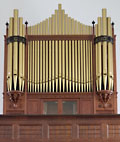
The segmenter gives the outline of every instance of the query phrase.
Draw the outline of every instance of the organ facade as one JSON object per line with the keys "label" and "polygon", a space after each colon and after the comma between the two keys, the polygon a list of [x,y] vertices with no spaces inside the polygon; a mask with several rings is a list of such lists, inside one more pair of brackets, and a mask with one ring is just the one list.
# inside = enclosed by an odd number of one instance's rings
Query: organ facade
{"label": "organ facade", "polygon": [[[30,25],[27,21],[23,24],[23,18],[19,16],[19,12],[16,8],[13,13],[13,17],[10,16],[9,23],[6,23],[6,29],[4,55],[4,89],[3,93],[4,103],[3,110],[6,120],[10,120],[9,124],[12,127],[9,127],[11,134],[10,134],[13,140],[27,140],[32,141],[33,139],[37,141],[54,141],[59,138],[64,141],[67,139],[74,141],[86,140],[87,142],[91,142],[91,140],[107,140],[113,136],[118,136],[118,132],[114,133],[114,130],[119,131],[119,127],[117,127],[119,120],[115,114],[117,114],[117,93],[116,70],[116,36],[114,33],[114,24],[111,20],[111,17],[107,17],[107,10],[103,8],[101,16],[97,18],[97,22],[92,21],[91,25],[86,25],[68,16],[62,8],[61,4],[59,4],[53,15],[43,21],[34,25]],[[117,125],[113,124],[112,118],[115,117]],[[0,123],[4,122],[1,117]],[[109,124],[104,120],[109,120]],[[16,113],[19,116],[15,118]],[[6,116],[10,115],[10,119]],[[1,126],[1,131],[4,131]],[[16,120],[17,118],[22,121]]]}

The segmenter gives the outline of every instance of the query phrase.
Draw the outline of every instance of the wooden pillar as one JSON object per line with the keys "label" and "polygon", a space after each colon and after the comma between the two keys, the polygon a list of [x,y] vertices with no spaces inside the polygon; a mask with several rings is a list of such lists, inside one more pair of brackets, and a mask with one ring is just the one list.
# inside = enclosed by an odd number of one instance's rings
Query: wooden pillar
{"label": "wooden pillar", "polygon": [[94,104],[94,112],[93,112],[95,115],[96,111],[96,50],[94,44],[95,33],[95,29],[94,24],[95,26],[95,21],[92,22],[93,26],[93,33],[92,46],[92,57],[93,71],[93,96],[94,100],[93,98]]}
{"label": "wooden pillar", "polygon": [[8,32],[8,28],[9,24],[7,22],[6,24],[6,35],[4,37],[4,79],[3,88],[4,86],[3,91],[3,114],[6,114],[6,102],[7,88],[7,44]]}
{"label": "wooden pillar", "polygon": [[27,114],[27,98],[28,84],[28,26],[27,28],[28,22],[27,21],[25,22],[26,28],[25,36],[26,40],[25,51],[25,102],[24,113]]}
{"label": "wooden pillar", "polygon": [[114,81],[114,94],[113,92],[114,98],[114,105],[115,103],[114,108],[114,113],[117,113],[117,76],[116,63],[116,35],[114,35],[114,24],[112,21],[112,30],[113,44],[113,67]]}

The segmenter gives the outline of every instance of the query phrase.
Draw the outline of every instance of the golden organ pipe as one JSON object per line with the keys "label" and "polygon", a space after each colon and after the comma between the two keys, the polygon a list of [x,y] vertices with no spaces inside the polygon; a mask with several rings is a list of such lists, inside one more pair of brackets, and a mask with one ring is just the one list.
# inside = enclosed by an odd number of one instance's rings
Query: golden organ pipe
{"label": "golden organ pipe", "polygon": [[[104,90],[106,90],[107,84],[107,43],[105,40],[103,43],[103,80]],[[106,13],[106,9],[102,9],[102,21],[103,33],[101,34],[106,35],[107,35],[107,31],[105,30],[107,30],[107,26]]]}
{"label": "golden organ pipe", "polygon": [[91,92],[93,89],[93,61],[92,63],[93,59],[93,53],[92,55],[93,52],[92,41],[90,43],[91,55]]}
{"label": "golden organ pipe", "polygon": [[[85,51],[86,53],[85,54],[86,58],[85,56],[86,60],[86,64],[85,62],[86,66],[86,92],[88,92],[88,41],[86,40]],[[84,34],[88,34],[88,26],[85,26],[86,30],[86,33]]]}
{"label": "golden organ pipe", "polygon": [[[77,73],[78,65],[77,67],[78,61],[78,44],[76,39],[75,42],[75,92],[79,91],[78,90],[78,71]],[[75,29],[75,34],[77,34],[77,22],[76,20],[74,25]]]}
{"label": "golden organ pipe", "polygon": [[[22,59],[23,53],[22,54],[23,50],[23,45],[21,41],[19,44],[19,91],[23,90],[22,89],[22,85],[23,75],[23,57]],[[22,28],[23,18],[19,18],[19,36],[23,36],[22,32],[24,31],[22,29],[23,27]]]}
{"label": "golden organ pipe", "polygon": [[[84,68],[83,61],[84,61],[83,58],[84,57],[83,54],[83,42],[82,39],[80,44],[81,48],[81,52],[80,50],[81,54],[81,61],[80,59],[81,63],[81,92],[83,92],[83,78],[84,74],[82,73],[84,73],[83,66]],[[82,33],[83,35],[83,25],[81,25]]]}
{"label": "golden organ pipe", "polygon": [[51,66],[52,61],[51,57],[52,53],[51,55],[52,51],[52,44],[51,46],[52,42],[50,40],[49,43],[49,92],[51,92],[51,79],[52,81],[51,70],[52,69],[51,67],[52,65]]}
{"label": "golden organ pipe", "polygon": [[77,40],[75,40],[75,90],[77,93],[78,87],[78,71],[77,73],[78,65],[77,67],[78,63],[77,60],[78,62],[78,54],[77,56],[78,52],[78,51],[77,47],[78,49]]}
{"label": "golden organ pipe", "polygon": [[[12,89],[12,63],[13,65],[12,60],[12,55],[13,57],[12,52],[12,48],[13,44],[11,43],[9,43],[8,46],[8,53],[7,57],[8,55],[7,60],[8,58],[7,63],[7,85],[8,91],[11,91]],[[9,37],[13,35],[13,18],[10,18],[9,21],[9,28],[8,35]]]}
{"label": "golden organ pipe", "polygon": [[[14,86],[14,90],[18,89],[17,88],[17,84],[18,72],[18,42],[14,42],[13,45],[14,45],[13,56],[14,60],[13,61],[13,76]],[[18,34],[18,10],[15,9],[14,12],[14,36],[17,36]]]}
{"label": "golden organ pipe", "polygon": [[[102,74],[101,61],[101,43],[100,41],[97,45],[97,53],[98,51],[97,56],[98,60],[97,58],[98,62],[97,61],[98,66],[98,76],[97,74],[98,78],[98,86],[100,91],[101,89],[102,85],[101,87],[102,79]],[[102,35],[101,34],[101,21],[102,21],[100,16],[99,18],[98,16],[98,36]]]}
{"label": "golden organ pipe", "polygon": [[[55,88],[55,70],[54,72],[55,65],[54,61],[55,57],[55,52],[54,54],[55,50],[55,42],[56,41],[52,40],[52,92],[56,91],[55,90],[54,86]],[[55,24],[55,16],[53,14],[52,19],[52,34],[55,34],[55,28],[54,30]]]}
{"label": "golden organ pipe", "polygon": [[[48,40],[46,40],[46,55],[45,53],[46,59],[46,82],[45,80],[46,86],[46,92],[48,92]],[[48,34],[48,20],[47,18],[45,22],[46,26],[45,25],[46,28],[46,33],[44,34]]]}
{"label": "golden organ pipe", "polygon": [[[23,71],[23,75],[22,86],[22,91],[24,91],[25,77],[25,44],[23,44],[22,56],[23,60],[22,58],[23,64],[23,69],[22,67]],[[24,31],[22,33],[24,34],[21,36],[25,37],[25,25],[23,23],[22,27],[23,26],[22,30]]]}
{"label": "golden organ pipe", "polygon": [[[59,65],[58,69],[59,67],[58,71],[59,73],[58,72],[59,82],[59,92],[61,92],[61,78],[62,74],[61,63],[61,59],[62,61],[61,56],[61,54],[62,44],[60,39],[59,42],[58,49],[59,47],[58,51],[59,55],[58,56],[58,61]],[[59,16],[58,20],[59,18],[59,29],[58,27],[59,31],[60,36],[61,34],[61,21],[62,17],[61,19],[62,12],[61,9],[61,5],[59,5],[59,11],[58,12]]]}
{"label": "golden organ pipe", "polygon": [[[35,41],[35,50],[34,48],[35,52],[35,63],[34,61],[35,65],[35,89],[34,87],[35,90],[33,91],[37,92],[37,77],[38,79],[37,72],[38,63],[37,60],[38,62],[37,57],[38,59],[37,55],[38,51],[37,46],[37,41]],[[34,28],[35,32],[35,35],[37,35],[37,25],[35,25],[35,30]]]}
{"label": "golden organ pipe", "polygon": [[[52,52],[52,43],[50,39],[49,41],[49,92],[51,92],[51,85],[52,75],[51,71],[52,67],[51,68],[52,64],[52,58],[51,60]],[[52,20],[53,19],[49,18],[49,36],[51,34],[51,30]]]}
{"label": "golden organ pipe", "polygon": [[[37,43],[37,52],[38,50],[37,55],[37,92],[39,92],[40,86],[39,82],[41,81],[39,81],[40,75],[40,49],[39,44],[40,44],[38,40]],[[40,24],[37,24],[37,34],[40,35]]]}
{"label": "golden organ pipe", "polygon": [[[30,42],[28,42],[28,93],[30,90]],[[30,35],[30,27],[28,27],[28,35]]]}
{"label": "golden organ pipe", "polygon": [[89,58],[88,63],[89,76],[88,83],[89,81],[89,93],[91,90],[91,69],[90,71],[91,67],[90,66],[91,62],[91,58],[90,45],[90,41],[88,41],[88,60]]}
{"label": "golden organ pipe", "polygon": [[[32,41],[29,42],[29,49],[30,47],[29,52],[30,56],[29,54],[30,67],[28,68],[30,68],[29,73],[30,78],[29,76],[30,84],[29,91],[32,92]],[[32,27],[30,25],[30,36],[32,32]]]}
{"label": "golden organ pipe", "polygon": [[[55,78],[56,88],[56,92],[58,92],[58,42],[56,39],[55,44]],[[57,36],[58,32],[58,14],[56,9],[55,11],[55,33]]]}
{"label": "golden organ pipe", "polygon": [[43,58],[43,92],[45,92],[45,40],[43,40],[43,56],[42,54]]}
{"label": "golden organ pipe", "polygon": [[[46,70],[45,59],[46,55],[45,57],[46,50],[45,47],[46,49],[45,40],[43,40],[43,56],[42,54],[43,58],[43,67],[42,65],[43,71],[43,92],[45,92],[45,78]],[[45,35],[45,20],[43,23],[43,35]]]}
{"label": "golden organ pipe", "polygon": [[[112,43],[110,42],[108,42],[108,88],[109,90],[113,90],[113,50]],[[110,17],[107,18],[108,32],[108,36],[111,36],[112,38],[112,32],[111,19]]]}
{"label": "golden organ pipe", "polygon": [[[72,60],[71,62],[72,58],[71,52],[72,54],[71,50],[72,51],[71,45],[72,47],[72,42],[73,41],[69,40],[69,47],[68,45],[69,49],[69,52],[68,50],[69,54],[68,57],[69,55],[69,72],[68,70],[69,76],[69,80],[68,78],[69,82],[69,92],[71,92],[71,91],[72,87],[71,89],[72,85],[71,83],[72,79],[72,69],[71,64],[72,66]],[[69,18],[69,34],[71,34],[71,26],[72,28],[71,24],[72,26],[71,22],[72,23],[70,16]]]}
{"label": "golden organ pipe", "polygon": [[[34,88],[35,84],[34,85],[35,81],[35,75],[34,77],[35,73],[35,41],[32,41],[32,92],[34,92]],[[35,28],[33,25],[32,30],[32,34],[36,34],[34,32]]]}
{"label": "golden organ pipe", "polygon": [[80,50],[81,52],[80,40],[78,40],[78,89],[80,93],[80,84],[81,86],[80,81],[80,71],[81,73],[80,66]]}
{"label": "golden organ pipe", "polygon": [[59,39],[59,92],[61,92],[61,78],[62,74],[61,70],[62,72],[61,67],[61,59],[62,61],[61,56],[61,47],[62,49],[61,45],[62,47],[61,42]]}
{"label": "golden organ pipe", "polygon": [[[69,45],[68,40],[66,40],[65,43],[65,72],[66,86],[66,92],[68,92],[68,78],[69,80],[68,75],[68,43]],[[68,15],[65,15],[65,33],[67,36],[68,32],[68,27],[67,29],[68,25]]]}
{"label": "golden organ pipe", "polygon": [[[83,80],[84,92],[86,92],[86,65],[85,52],[85,40],[83,40],[83,76],[84,74]],[[85,25],[83,25],[83,32],[85,35]]]}
{"label": "golden organ pipe", "polygon": [[[65,92],[65,42],[63,39],[62,44],[62,84],[63,92]],[[62,33],[64,36],[65,30],[65,22],[64,24],[65,21],[64,10],[62,10]]]}
{"label": "golden organ pipe", "polygon": [[[42,87],[43,73],[42,67],[43,63],[43,58],[42,57],[43,53],[42,40],[40,42],[40,92],[42,92]],[[42,23],[40,23],[40,33],[42,36]]]}
{"label": "golden organ pipe", "polygon": [[[95,45],[96,49],[96,85],[98,91],[98,44]],[[98,35],[98,24],[96,24],[95,26],[96,34],[96,38]]]}
{"label": "golden organ pipe", "polygon": [[72,66],[71,68],[72,63],[71,58],[72,60],[72,54],[71,56],[72,50],[71,46],[72,46],[71,40],[69,40],[69,90],[71,93],[71,89],[72,85],[71,87],[72,74]]}
{"label": "golden organ pipe", "polygon": [[46,59],[46,92],[48,92],[48,41],[46,41],[46,55],[45,53]]}

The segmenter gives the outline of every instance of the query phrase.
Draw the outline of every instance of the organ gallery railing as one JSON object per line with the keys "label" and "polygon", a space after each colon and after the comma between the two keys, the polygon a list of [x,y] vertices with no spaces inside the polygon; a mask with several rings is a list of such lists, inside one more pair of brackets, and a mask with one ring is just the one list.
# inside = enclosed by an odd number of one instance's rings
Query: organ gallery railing
{"label": "organ gallery railing", "polygon": [[[23,19],[18,17],[18,10],[14,10],[14,17],[10,18],[8,30],[8,36],[7,43],[8,41],[7,68],[7,91],[18,90],[24,92],[25,88],[25,79],[27,79],[27,92],[93,92],[93,79],[97,80],[96,81],[96,91],[105,90],[114,90],[114,83],[113,60],[113,38],[111,22],[111,18],[106,16],[106,9],[102,9],[102,17],[98,17],[98,24],[95,25],[95,36],[94,33],[94,28],[90,26],[84,25],[65,14],[65,11],[61,9],[61,4],[59,7],[51,17],[33,26],[28,26],[26,34],[25,33],[25,26],[23,23]],[[27,78],[25,76],[25,40],[28,44],[27,65],[28,70],[27,73]],[[96,69],[94,73],[93,61],[94,56],[96,61]],[[94,48],[95,48],[96,53],[93,52]],[[96,73],[95,78],[93,77]]]}

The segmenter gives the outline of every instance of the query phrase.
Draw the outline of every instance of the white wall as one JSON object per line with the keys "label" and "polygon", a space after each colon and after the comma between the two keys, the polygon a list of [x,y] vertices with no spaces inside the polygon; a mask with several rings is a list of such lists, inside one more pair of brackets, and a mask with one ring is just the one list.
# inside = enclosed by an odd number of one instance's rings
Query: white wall
{"label": "white wall", "polygon": [[61,3],[63,8],[68,15],[85,24],[86,24],[90,25],[92,21],[93,20],[97,21],[97,17],[102,15],[101,14],[101,9],[103,8],[107,8],[107,15],[110,16],[115,23],[115,33],[117,36],[117,46],[116,44],[117,52],[117,72],[118,92],[118,111],[120,114],[120,95],[119,97],[120,89],[120,67],[119,63],[120,49],[119,47],[120,43],[120,1],[118,0],[0,0],[0,84],[0,113],[2,113],[3,107],[2,95],[3,89],[3,69],[4,61],[3,63],[4,57],[4,39],[3,35],[5,34],[5,23],[10,20],[9,19],[10,16],[13,16],[13,9],[19,9],[19,16],[23,17],[25,22],[26,20],[30,23],[28,24],[31,25],[38,23],[49,16],[54,13],[54,10],[58,8],[58,3]]}

